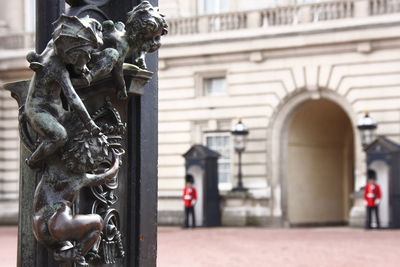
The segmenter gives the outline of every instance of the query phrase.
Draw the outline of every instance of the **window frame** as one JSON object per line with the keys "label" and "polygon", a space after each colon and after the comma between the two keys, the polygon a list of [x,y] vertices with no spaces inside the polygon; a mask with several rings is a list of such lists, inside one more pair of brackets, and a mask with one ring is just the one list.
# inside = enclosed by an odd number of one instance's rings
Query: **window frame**
{"label": "window frame", "polygon": [[[229,6],[230,6],[229,0],[202,0],[198,2],[198,8],[200,12],[198,12],[202,15],[208,15],[224,13],[229,12],[230,10]],[[206,5],[207,1],[209,1],[214,4],[214,8],[215,6],[217,10],[214,12],[206,12]],[[226,1],[226,10],[221,10],[222,5],[222,1]]]}
{"label": "window frame", "polygon": [[[228,191],[232,189],[233,188],[232,184],[233,184],[234,175],[233,170],[233,158],[234,154],[233,151],[233,147],[231,133],[228,131],[207,131],[203,132],[203,142],[204,146],[207,146],[207,137],[219,137],[217,136],[229,137],[229,165],[230,177],[228,182],[222,182],[218,181],[218,186],[219,190],[224,191]],[[220,161],[220,157],[217,162],[218,166],[218,180],[219,178],[219,167]],[[211,149],[214,149],[210,147],[208,147]]]}
{"label": "window frame", "polygon": [[[199,97],[214,97],[229,96],[229,91],[228,80],[227,71],[225,70],[219,70],[211,71],[212,70],[205,72],[199,72],[195,73],[195,84],[196,96]],[[225,78],[225,94],[211,95],[206,94],[205,81],[205,80],[209,79],[213,79],[214,78]]]}

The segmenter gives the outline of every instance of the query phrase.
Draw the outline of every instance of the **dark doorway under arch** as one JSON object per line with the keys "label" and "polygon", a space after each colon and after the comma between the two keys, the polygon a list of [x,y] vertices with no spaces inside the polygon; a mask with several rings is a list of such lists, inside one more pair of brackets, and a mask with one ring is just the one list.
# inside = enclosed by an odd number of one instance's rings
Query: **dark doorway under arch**
{"label": "dark doorway under arch", "polygon": [[347,115],[340,106],[331,101],[324,99],[309,100],[300,105],[295,112],[288,128],[287,141],[287,220],[292,225],[335,224],[342,224],[347,222],[351,203],[349,196],[353,190],[354,184],[353,172],[354,168],[354,145],[352,125]]}

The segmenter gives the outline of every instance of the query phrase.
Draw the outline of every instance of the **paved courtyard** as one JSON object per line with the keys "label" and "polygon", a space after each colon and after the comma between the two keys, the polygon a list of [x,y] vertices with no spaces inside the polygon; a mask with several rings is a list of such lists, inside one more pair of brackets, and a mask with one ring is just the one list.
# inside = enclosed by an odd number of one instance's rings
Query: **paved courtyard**
{"label": "paved courtyard", "polygon": [[15,227],[6,227],[2,226],[1,228],[0,226],[0,267],[15,267],[16,265],[17,242],[17,228]]}
{"label": "paved courtyard", "polygon": [[394,267],[400,266],[400,231],[383,230],[379,231],[366,231],[361,229],[343,228],[311,228],[289,229],[237,228],[224,228],[183,230],[176,228],[160,228],[158,244],[158,267],[264,267]]}
{"label": "paved courtyard", "polygon": [[[361,229],[341,228],[311,228],[289,229],[237,228],[221,228],[185,230],[174,227],[160,227],[158,243],[158,267],[257,267],[376,267],[389,267],[400,266],[400,230],[365,231]],[[16,239],[17,231],[15,227],[0,227],[0,267],[14,267],[16,260]]]}

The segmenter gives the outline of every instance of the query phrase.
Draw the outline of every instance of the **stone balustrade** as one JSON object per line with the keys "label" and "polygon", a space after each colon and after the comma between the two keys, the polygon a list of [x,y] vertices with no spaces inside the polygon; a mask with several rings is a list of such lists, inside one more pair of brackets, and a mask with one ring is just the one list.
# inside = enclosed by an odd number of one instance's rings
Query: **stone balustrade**
{"label": "stone balustrade", "polygon": [[207,16],[202,19],[206,19],[207,21],[208,32],[215,32],[222,31],[235,30],[247,28],[247,18],[246,13],[238,12],[234,12],[232,13],[216,14]]}
{"label": "stone balustrade", "polygon": [[400,0],[370,0],[370,15],[377,15],[393,13],[400,12]]}
{"label": "stone balustrade", "polygon": [[[261,28],[276,26],[292,25],[310,23],[317,23],[321,21],[336,20],[351,18],[375,16],[400,12],[400,0],[338,0],[324,2],[278,7],[258,10],[254,10],[239,12],[234,12],[168,19],[169,27],[169,36],[186,35],[227,31],[231,31],[244,29]],[[0,32],[0,49],[7,49],[30,48],[34,48],[34,33],[5,33]]]}
{"label": "stone balustrade", "polygon": [[[255,24],[256,26],[257,24],[263,27],[283,25],[297,24],[298,22],[298,17],[300,9],[299,7],[295,6],[287,6],[289,7],[284,7],[267,9],[261,10],[259,11],[260,15],[259,16],[260,22]],[[253,16],[254,18],[257,16]]]}
{"label": "stone balustrade", "polygon": [[312,22],[331,20],[347,18],[351,18],[354,17],[354,1],[350,1],[346,0],[347,1],[339,1],[329,2],[317,3],[310,5],[312,17]]}
{"label": "stone balustrade", "polygon": [[173,35],[177,35],[194,34],[199,33],[199,18],[197,17],[184,17],[186,18],[182,18],[168,21],[169,27],[169,33],[167,34]]}
{"label": "stone balustrade", "polygon": [[177,35],[182,35],[228,31],[244,29],[259,28],[310,23],[317,23],[321,21],[337,20],[351,18],[366,17],[393,13],[400,12],[400,0],[338,0],[289,6],[283,6],[259,10],[213,14],[200,16],[169,19],[170,36]]}

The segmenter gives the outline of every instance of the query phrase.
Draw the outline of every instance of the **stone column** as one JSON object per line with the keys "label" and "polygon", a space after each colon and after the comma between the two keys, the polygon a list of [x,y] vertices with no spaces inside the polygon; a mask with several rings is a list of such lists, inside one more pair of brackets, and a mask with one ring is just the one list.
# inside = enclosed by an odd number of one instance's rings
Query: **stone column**
{"label": "stone column", "polygon": [[370,12],[369,7],[369,2],[371,1],[365,0],[354,1],[354,17],[360,18],[363,17],[368,17]]}
{"label": "stone column", "polygon": [[300,7],[299,18],[299,23],[307,23],[312,22],[312,14],[311,5],[303,5]]}
{"label": "stone column", "polygon": [[248,13],[247,14],[247,27],[250,28],[257,28],[261,27],[261,18],[262,20],[261,12],[258,10],[254,10],[256,11],[252,11]]}
{"label": "stone column", "polygon": [[209,17],[207,16],[200,16],[199,18],[198,25],[199,29],[199,33],[208,33],[209,31]]}

